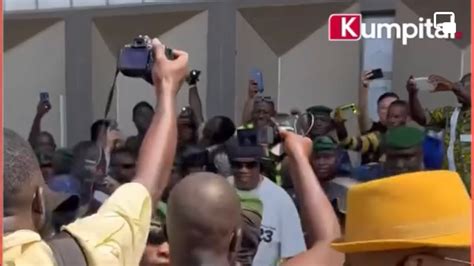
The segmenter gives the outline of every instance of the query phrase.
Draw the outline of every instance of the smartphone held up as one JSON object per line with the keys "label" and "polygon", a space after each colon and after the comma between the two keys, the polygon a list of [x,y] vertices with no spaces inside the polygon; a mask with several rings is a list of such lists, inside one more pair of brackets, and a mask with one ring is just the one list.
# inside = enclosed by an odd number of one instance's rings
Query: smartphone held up
{"label": "smartphone held up", "polygon": [[256,83],[257,88],[257,92],[261,94],[262,93],[264,92],[264,88],[263,73],[258,69],[255,68],[251,70],[250,75],[250,80],[251,80]]}
{"label": "smartphone held up", "polygon": [[384,77],[383,72],[381,68],[377,68],[379,69],[374,69],[370,72],[371,76],[368,78],[369,80],[380,79]]}

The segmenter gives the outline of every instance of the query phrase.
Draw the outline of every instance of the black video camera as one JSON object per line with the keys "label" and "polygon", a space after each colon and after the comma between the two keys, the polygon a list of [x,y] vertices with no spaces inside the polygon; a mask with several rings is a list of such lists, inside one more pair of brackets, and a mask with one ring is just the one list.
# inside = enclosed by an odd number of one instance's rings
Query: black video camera
{"label": "black video camera", "polygon": [[[153,85],[152,73],[152,69],[154,62],[154,55],[153,50],[152,43],[151,39],[147,36],[139,36],[134,39],[132,43],[124,46],[120,51],[118,62],[118,70],[124,75],[128,77],[141,78]],[[174,60],[175,57],[171,48],[165,48],[165,53],[166,57],[170,60]]]}

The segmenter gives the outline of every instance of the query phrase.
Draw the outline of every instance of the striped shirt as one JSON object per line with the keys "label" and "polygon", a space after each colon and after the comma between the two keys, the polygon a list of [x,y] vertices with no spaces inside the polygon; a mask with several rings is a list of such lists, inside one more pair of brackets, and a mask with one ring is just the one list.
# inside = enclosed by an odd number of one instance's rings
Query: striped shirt
{"label": "striped shirt", "polygon": [[375,132],[371,132],[367,134],[355,137],[348,137],[344,139],[341,143],[342,147],[346,149],[356,151],[362,153],[362,154],[375,153],[379,152],[381,144],[381,138],[382,134],[376,130]]}

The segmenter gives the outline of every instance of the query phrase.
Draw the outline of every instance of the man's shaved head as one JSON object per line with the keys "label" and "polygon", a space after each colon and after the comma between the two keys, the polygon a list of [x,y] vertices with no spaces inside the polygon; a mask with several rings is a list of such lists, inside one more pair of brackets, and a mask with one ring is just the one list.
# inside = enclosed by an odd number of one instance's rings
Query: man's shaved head
{"label": "man's shaved head", "polygon": [[167,230],[170,246],[172,265],[198,265],[224,263],[228,264],[239,245],[240,235],[240,202],[234,188],[228,183],[224,177],[209,172],[202,172],[189,175],[177,184],[172,191],[168,202],[167,223]]}
{"label": "man's shaved head", "polygon": [[4,143],[4,190],[5,194],[4,199],[5,209],[16,208],[26,208],[31,207],[31,199],[33,198],[34,190],[37,186],[44,183],[37,159],[30,145],[25,140],[12,130],[3,128]]}

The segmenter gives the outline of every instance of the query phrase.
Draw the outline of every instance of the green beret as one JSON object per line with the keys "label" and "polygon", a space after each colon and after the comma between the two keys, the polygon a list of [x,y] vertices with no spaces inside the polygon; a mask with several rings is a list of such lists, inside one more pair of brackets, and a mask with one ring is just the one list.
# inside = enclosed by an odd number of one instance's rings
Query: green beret
{"label": "green beret", "polygon": [[310,107],[305,111],[314,115],[325,115],[330,116],[332,111],[332,109],[328,107],[320,105],[316,106],[314,106]]}
{"label": "green beret", "polygon": [[384,138],[384,147],[392,149],[407,149],[412,148],[417,146],[421,146],[425,136],[424,132],[421,130],[413,127],[401,126],[403,127],[398,127],[390,129],[385,133]]}
{"label": "green beret", "polygon": [[336,141],[332,138],[328,136],[323,136],[319,137],[316,137],[313,141],[313,151],[317,152],[332,151],[336,150],[338,147],[338,145]]}
{"label": "green beret", "polygon": [[263,204],[261,200],[255,195],[250,192],[244,191],[236,191],[239,196],[241,205],[241,209],[244,211],[249,211],[254,213],[260,216],[261,217],[263,217]]}

